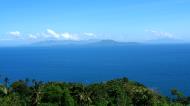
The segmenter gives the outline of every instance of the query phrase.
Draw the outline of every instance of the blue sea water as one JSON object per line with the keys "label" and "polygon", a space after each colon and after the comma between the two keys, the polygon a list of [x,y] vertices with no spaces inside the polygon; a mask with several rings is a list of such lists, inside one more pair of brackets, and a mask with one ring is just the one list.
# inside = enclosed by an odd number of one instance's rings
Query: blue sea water
{"label": "blue sea water", "polygon": [[12,81],[20,79],[28,78],[41,80],[48,81],[60,81],[81,82],[86,83],[99,82],[108,80],[116,78],[127,77],[131,80],[134,80],[144,84],[150,88],[158,91],[163,94],[168,95],[171,88],[177,88],[183,92],[188,95],[190,94],[190,44],[180,44],[176,45],[172,45],[139,45],[117,46],[93,47],[88,46],[82,47],[30,47],[0,48],[0,74],[3,76],[8,76]]}

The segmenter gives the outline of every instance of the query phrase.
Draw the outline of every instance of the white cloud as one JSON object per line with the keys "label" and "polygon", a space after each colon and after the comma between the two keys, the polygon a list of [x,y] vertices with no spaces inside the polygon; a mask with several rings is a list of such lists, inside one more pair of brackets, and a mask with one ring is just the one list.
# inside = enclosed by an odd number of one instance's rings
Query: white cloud
{"label": "white cloud", "polygon": [[34,40],[38,38],[37,36],[31,34],[27,37],[30,39]]}
{"label": "white cloud", "polygon": [[55,31],[51,29],[47,29],[47,34],[50,36],[45,35],[45,37],[50,37],[61,40],[80,40],[79,37],[78,37],[74,34],[66,32],[61,33],[55,32]]}
{"label": "white cloud", "polygon": [[77,40],[75,41],[80,40],[78,37],[73,35],[73,34],[66,32],[64,33],[62,33],[61,36],[66,40]]}
{"label": "white cloud", "polygon": [[95,37],[97,36],[93,33],[87,32],[82,33],[87,36],[94,37]]}
{"label": "white cloud", "polygon": [[60,35],[54,31],[50,29],[47,29],[47,31],[48,35],[49,35],[54,38],[59,39],[60,37]]}
{"label": "white cloud", "polygon": [[[12,39],[16,38],[22,40],[49,40],[53,39],[60,40],[69,40],[80,41],[78,40],[84,39],[90,37],[94,37],[96,35],[93,33],[78,33],[62,32],[57,32],[51,29],[46,29],[46,31],[44,32],[38,32],[34,33],[22,34],[18,31],[9,32],[8,35],[10,35],[12,35],[10,36],[14,38],[10,38]],[[84,36],[84,38],[82,38],[84,34],[85,35],[87,35],[86,37]],[[9,36],[8,36],[6,37],[4,38],[9,38],[10,40]],[[2,40],[4,40],[3,38]]]}
{"label": "white cloud", "polygon": [[165,32],[153,30],[145,30],[145,32],[147,32],[151,33],[151,34],[159,37],[168,38],[174,38],[174,35],[173,34],[169,32]]}
{"label": "white cloud", "polygon": [[15,31],[13,32],[9,32],[9,36],[10,35],[16,38],[20,38],[21,37],[21,33],[19,31]]}

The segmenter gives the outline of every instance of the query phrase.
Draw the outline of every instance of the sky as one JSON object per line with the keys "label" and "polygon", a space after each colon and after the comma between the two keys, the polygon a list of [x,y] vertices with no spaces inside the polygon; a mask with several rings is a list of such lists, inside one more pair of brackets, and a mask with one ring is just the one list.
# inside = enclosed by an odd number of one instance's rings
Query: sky
{"label": "sky", "polygon": [[158,39],[174,39],[186,41],[190,41],[190,0],[0,0],[0,44],[6,44],[27,42],[31,42],[54,39],[55,40],[74,40],[76,41],[94,39],[110,39],[118,41],[135,42],[141,42]]}

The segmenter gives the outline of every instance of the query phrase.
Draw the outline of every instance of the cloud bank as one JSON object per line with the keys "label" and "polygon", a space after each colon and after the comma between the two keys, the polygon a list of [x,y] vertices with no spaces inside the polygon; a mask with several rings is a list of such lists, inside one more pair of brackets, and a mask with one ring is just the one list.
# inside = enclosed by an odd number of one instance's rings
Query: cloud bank
{"label": "cloud bank", "polygon": [[82,33],[87,36],[94,37],[95,37],[97,36],[93,33],[87,32]]}
{"label": "cloud bank", "polygon": [[15,31],[7,33],[13,37],[18,38],[22,37],[21,36],[21,33],[18,31]]}
{"label": "cloud bank", "polygon": [[58,32],[52,29],[48,28],[45,31],[33,33],[22,33],[22,35],[20,31],[13,31],[6,33],[8,34],[5,34],[9,36],[4,36],[4,38],[0,38],[0,39],[5,40],[3,39],[16,40],[26,40],[33,41],[48,40],[74,40],[72,41],[86,40],[94,38],[96,38],[96,34],[91,32],[76,33],[64,32]]}
{"label": "cloud bank", "polygon": [[169,38],[174,39],[175,37],[172,33],[168,32],[157,31],[155,30],[148,30],[150,29],[144,31],[152,34],[152,35],[162,38]]}
{"label": "cloud bank", "polygon": [[47,29],[47,34],[50,35],[46,37],[54,38],[60,40],[75,40],[76,41],[81,39],[75,34],[74,34],[67,32],[60,33],[56,32],[55,31],[51,29]]}
{"label": "cloud bank", "polygon": [[30,34],[28,37],[29,39],[34,40],[38,39],[38,37],[34,35]]}
{"label": "cloud bank", "polygon": [[48,36],[54,38],[59,39],[60,37],[60,35],[51,29],[47,29],[47,34],[51,36]]}

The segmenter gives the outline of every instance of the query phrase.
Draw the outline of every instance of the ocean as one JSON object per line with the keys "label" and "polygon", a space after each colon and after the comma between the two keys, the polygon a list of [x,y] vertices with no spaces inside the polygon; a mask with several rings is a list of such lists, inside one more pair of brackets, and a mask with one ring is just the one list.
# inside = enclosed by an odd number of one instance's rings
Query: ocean
{"label": "ocean", "polygon": [[175,88],[179,89],[187,95],[190,95],[190,85],[189,81],[190,77],[190,44],[172,44],[152,45],[136,44],[138,45],[114,46],[101,46],[97,47],[89,46],[78,46],[48,47],[0,47],[0,72],[1,76],[5,76],[9,77],[10,81],[15,81],[15,80],[28,78],[46,81],[59,81],[88,83],[93,83],[106,81],[112,79],[118,78],[127,77],[131,80],[137,81],[162,94],[169,95],[170,89]]}

